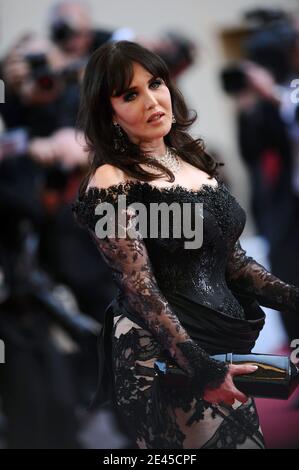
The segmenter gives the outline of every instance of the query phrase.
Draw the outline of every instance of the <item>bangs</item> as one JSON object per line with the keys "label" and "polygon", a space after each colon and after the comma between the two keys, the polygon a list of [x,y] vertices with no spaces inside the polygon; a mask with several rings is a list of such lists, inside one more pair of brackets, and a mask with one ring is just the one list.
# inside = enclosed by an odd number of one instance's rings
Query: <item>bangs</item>
{"label": "bangs", "polygon": [[126,54],[115,54],[111,61],[107,75],[107,84],[109,96],[119,97],[129,88],[132,82],[134,73],[133,64],[137,63],[143,67],[155,78],[160,77],[168,84],[169,79],[169,75],[167,67],[159,56],[150,53],[148,54],[144,54],[140,57],[131,57]]}
{"label": "bangs", "polygon": [[110,73],[107,78],[108,90],[110,97],[114,96],[118,97],[122,95],[129,87],[133,79],[133,62],[127,62],[125,58],[122,62],[118,61],[111,65]]}

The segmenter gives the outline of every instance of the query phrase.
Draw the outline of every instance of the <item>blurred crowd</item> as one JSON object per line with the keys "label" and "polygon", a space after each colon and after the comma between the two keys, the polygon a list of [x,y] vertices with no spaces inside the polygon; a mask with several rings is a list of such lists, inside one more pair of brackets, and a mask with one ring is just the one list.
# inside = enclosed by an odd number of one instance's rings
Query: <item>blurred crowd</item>
{"label": "blurred crowd", "polygon": [[[0,113],[4,126],[0,139],[0,210],[2,222],[0,237],[0,337],[5,343],[5,367],[0,368],[0,443],[9,448],[77,448],[83,446],[79,438],[80,428],[87,418],[97,383],[97,336],[101,328],[105,310],[116,293],[110,274],[89,235],[77,226],[70,209],[89,160],[76,121],[80,97],[80,84],[88,58],[96,48],[107,41],[126,39],[140,41],[146,46],[158,51],[167,63],[174,79],[192,64],[195,52],[193,43],[184,37],[170,32],[160,39],[148,40],[136,38],[133,30],[122,28],[112,31],[94,28],[88,10],[80,3],[66,1],[54,5],[48,13],[48,30],[44,38],[28,33],[22,35],[5,54],[0,63],[0,76],[5,84],[5,103],[0,105]],[[117,426],[123,428],[116,415]]]}
{"label": "blurred crowd", "polygon": [[[54,5],[48,13],[48,30],[43,38],[27,32],[18,38],[0,60],[0,76],[5,82],[5,103],[0,105],[0,115],[4,126],[0,139],[0,210],[2,222],[0,236],[0,337],[5,343],[5,367],[0,366],[0,445],[9,448],[79,448],[83,446],[78,437],[96,388],[97,374],[97,339],[107,306],[116,293],[111,276],[90,237],[76,225],[70,208],[88,164],[82,135],[75,125],[80,96],[80,84],[89,55],[104,42],[125,39],[137,41],[157,52],[167,63],[173,79],[177,80],[193,64],[197,49],[191,40],[172,32],[153,40],[137,37],[132,29],[122,28],[112,31],[93,27],[89,12],[79,3],[67,1]],[[219,72],[223,88],[232,98],[235,104],[240,154],[249,171],[252,193],[251,206],[258,233],[269,241],[271,269],[275,275],[299,286],[299,264],[296,259],[299,241],[299,107],[291,99],[290,81],[299,76],[299,19],[281,12],[259,10],[246,17],[251,26],[251,33],[244,42],[244,58]],[[288,317],[283,320],[290,339],[299,338],[299,319]],[[116,415],[117,426],[122,429],[120,418]]]}
{"label": "blurred crowd", "polygon": [[[246,13],[243,18],[250,32],[242,42],[242,51],[245,59],[230,64],[222,70],[220,75],[222,87],[231,97],[235,106],[238,144],[242,160],[248,170],[251,189],[251,209],[256,226],[257,234],[265,238],[269,247],[269,261],[272,273],[286,282],[299,286],[299,267],[298,260],[299,238],[299,96],[295,89],[296,81],[299,77],[299,14],[290,15],[281,10],[272,10],[257,9]],[[283,315],[282,319],[289,339],[299,338],[299,316]]]}

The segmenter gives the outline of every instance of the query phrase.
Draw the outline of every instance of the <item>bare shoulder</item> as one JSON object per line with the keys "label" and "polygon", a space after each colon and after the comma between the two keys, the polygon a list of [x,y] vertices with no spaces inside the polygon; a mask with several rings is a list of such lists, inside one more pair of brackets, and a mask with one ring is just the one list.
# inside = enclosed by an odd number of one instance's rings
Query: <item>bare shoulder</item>
{"label": "bare shoulder", "polygon": [[104,164],[98,168],[92,177],[89,182],[88,187],[96,187],[100,188],[105,189],[113,185],[121,183],[126,181],[125,173],[120,169],[110,164]]}

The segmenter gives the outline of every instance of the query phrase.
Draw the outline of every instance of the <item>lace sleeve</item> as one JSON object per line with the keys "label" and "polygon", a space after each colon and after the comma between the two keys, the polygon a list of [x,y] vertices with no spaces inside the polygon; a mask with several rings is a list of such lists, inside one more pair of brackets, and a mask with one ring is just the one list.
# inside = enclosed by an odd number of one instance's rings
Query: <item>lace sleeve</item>
{"label": "lace sleeve", "polygon": [[[112,271],[115,282],[124,294],[130,308],[142,318],[149,330],[156,338],[171,357],[195,382],[199,393],[203,393],[205,387],[216,388],[222,383],[226,375],[228,367],[225,363],[214,360],[190,338],[157,285],[147,250],[141,235],[134,224],[136,213],[131,207],[127,208],[121,214],[125,213],[125,225],[120,226],[124,231],[125,237],[98,237],[97,229],[91,229],[95,221],[91,214],[91,209],[86,210],[89,215],[85,223],[88,223],[90,231],[96,243],[103,258]],[[100,189],[97,193],[97,203],[107,200],[107,190]],[[129,235],[129,229],[134,226],[135,230],[134,238]],[[118,224],[116,229],[120,229]]]}
{"label": "lace sleeve", "polygon": [[249,294],[256,298],[261,305],[281,311],[299,312],[299,288],[293,285],[284,282],[272,274],[252,258],[246,255],[246,251],[242,248],[239,239],[236,243],[228,261],[226,270],[227,280],[230,286],[241,293]]}

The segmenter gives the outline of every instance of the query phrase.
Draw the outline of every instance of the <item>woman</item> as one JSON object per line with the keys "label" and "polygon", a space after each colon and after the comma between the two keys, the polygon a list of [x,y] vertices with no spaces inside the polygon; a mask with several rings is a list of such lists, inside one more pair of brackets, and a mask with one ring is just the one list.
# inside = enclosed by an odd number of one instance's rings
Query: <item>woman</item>
{"label": "woman", "polygon": [[[90,171],[82,185],[74,210],[80,223],[88,228],[113,274],[120,291],[106,311],[106,319],[100,340],[100,385],[97,399],[99,404],[111,393],[139,448],[264,448],[264,443],[253,399],[244,395],[233,384],[233,376],[253,372],[255,366],[229,366],[209,356],[232,351],[240,353],[250,352],[264,323],[264,314],[257,302],[272,308],[295,311],[299,304],[299,289],[277,279],[251,258],[247,257],[238,240],[245,225],[245,213],[217,175],[218,164],[205,152],[201,141],[193,139],[186,131],[196,118],[190,118],[182,95],[171,81],[165,63],[156,55],[131,41],[105,44],[92,55],[86,69],[82,90],[80,118],[88,146],[93,158]],[[186,236],[162,238],[161,225],[157,229],[157,236],[145,237],[136,223],[137,210],[131,204],[140,202],[147,209],[146,220],[151,225],[150,210],[154,203],[165,203],[169,206],[175,202],[182,206],[189,203],[192,222],[198,216],[198,203],[203,204],[203,243],[199,249],[185,249]],[[161,386],[154,370],[154,361],[170,360],[186,374],[186,388]],[[110,203],[117,213],[126,216],[119,226],[125,230],[124,236],[103,232],[103,223],[113,219],[99,217],[99,203]],[[170,235],[174,235],[179,221],[174,218],[170,224]],[[120,196],[126,196],[126,209],[120,208]],[[128,227],[135,229],[135,237],[129,236]]]}

